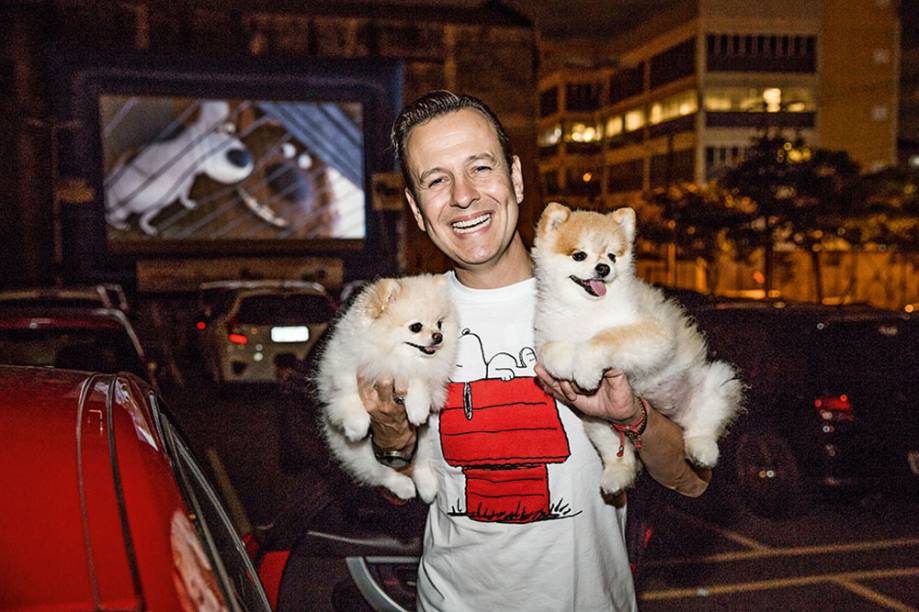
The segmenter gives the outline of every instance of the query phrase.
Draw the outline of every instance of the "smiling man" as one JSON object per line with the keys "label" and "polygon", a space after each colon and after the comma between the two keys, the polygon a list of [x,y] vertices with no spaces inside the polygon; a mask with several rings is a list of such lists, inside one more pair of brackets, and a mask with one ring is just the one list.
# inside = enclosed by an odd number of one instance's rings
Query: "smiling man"
{"label": "smiling man", "polygon": [[[666,486],[695,497],[706,488],[708,474],[697,475],[684,460],[680,429],[635,396],[622,372],[608,370],[598,390],[586,393],[570,382],[554,380],[532,359],[535,288],[532,261],[516,226],[524,192],[520,163],[498,118],[479,99],[436,90],[406,107],[396,120],[392,136],[406,182],[406,196],[418,226],[455,264],[447,276],[460,321],[459,355],[445,408],[428,421],[437,441],[433,467],[438,479],[438,494],[429,511],[418,583],[420,610],[635,610],[636,603],[624,538],[625,514],[624,495],[615,500],[603,499],[599,486],[602,465],[571,406],[580,412],[640,430],[641,457],[650,474]],[[403,390],[400,381],[366,381],[361,392],[371,417],[374,442],[387,457],[401,453],[411,462],[415,433],[397,401]]]}

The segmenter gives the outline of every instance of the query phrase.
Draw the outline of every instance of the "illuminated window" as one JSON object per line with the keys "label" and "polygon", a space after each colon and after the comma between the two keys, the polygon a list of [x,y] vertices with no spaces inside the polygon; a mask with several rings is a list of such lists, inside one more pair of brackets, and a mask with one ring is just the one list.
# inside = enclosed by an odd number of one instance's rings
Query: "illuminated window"
{"label": "illuminated window", "polygon": [[653,125],[695,113],[698,109],[696,90],[692,89],[670,96],[652,104],[649,113],[648,122]]}
{"label": "illuminated window", "polygon": [[617,115],[608,119],[606,125],[606,134],[607,138],[614,138],[622,134],[623,130],[623,119],[621,115]]}
{"label": "illuminated window", "polygon": [[588,143],[597,142],[602,139],[603,129],[601,124],[581,122],[571,122],[565,131],[565,142]]}
{"label": "illuminated window", "polygon": [[548,147],[556,145],[561,138],[562,133],[561,124],[556,124],[541,131],[538,136],[538,147]]}
{"label": "illuminated window", "polygon": [[747,111],[758,112],[766,111],[771,112],[783,111],[788,112],[812,112],[816,110],[816,103],[813,89],[805,87],[781,88],[776,87],[760,88],[732,87],[713,87],[705,90],[703,97],[703,105],[706,111],[713,112],[743,112]]}
{"label": "illuminated window", "polygon": [[644,109],[638,108],[640,109],[634,109],[625,113],[624,123],[625,129],[628,132],[634,131],[643,127],[646,122],[645,113]]}

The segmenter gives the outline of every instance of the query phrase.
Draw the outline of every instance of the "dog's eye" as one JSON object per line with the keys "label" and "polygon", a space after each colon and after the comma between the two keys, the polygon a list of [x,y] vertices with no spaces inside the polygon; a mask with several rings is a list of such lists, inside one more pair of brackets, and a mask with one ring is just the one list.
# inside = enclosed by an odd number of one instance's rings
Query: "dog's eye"
{"label": "dog's eye", "polygon": [[419,332],[423,329],[423,325],[420,322],[416,322],[409,325],[409,330],[414,333],[418,333]]}
{"label": "dog's eye", "polygon": [[587,258],[587,254],[585,252],[581,251],[575,251],[571,256],[575,261],[579,262],[583,261]]}
{"label": "dog's eye", "polygon": [[438,330],[441,330],[442,328],[443,322],[442,320],[438,320],[437,322],[437,326]]}
{"label": "dog's eye", "polygon": [[616,259],[616,255],[612,253],[608,253],[607,256],[611,262],[615,263]]}

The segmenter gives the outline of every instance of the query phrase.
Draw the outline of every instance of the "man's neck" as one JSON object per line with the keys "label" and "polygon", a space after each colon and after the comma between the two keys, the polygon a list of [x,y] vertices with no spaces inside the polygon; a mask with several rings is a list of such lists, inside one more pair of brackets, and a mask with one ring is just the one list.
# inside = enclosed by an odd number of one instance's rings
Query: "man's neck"
{"label": "man's neck", "polygon": [[474,289],[495,289],[511,285],[528,279],[533,276],[533,262],[518,232],[506,251],[498,261],[487,267],[466,268],[456,265],[454,272],[458,281],[465,286]]}

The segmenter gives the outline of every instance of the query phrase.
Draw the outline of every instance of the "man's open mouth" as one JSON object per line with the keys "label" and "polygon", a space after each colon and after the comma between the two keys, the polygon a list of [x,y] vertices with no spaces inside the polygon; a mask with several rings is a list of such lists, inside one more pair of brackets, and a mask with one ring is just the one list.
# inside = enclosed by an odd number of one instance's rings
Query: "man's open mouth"
{"label": "man's open mouth", "polygon": [[424,354],[429,355],[434,355],[438,349],[437,345],[420,345],[409,342],[404,343],[417,349]]}
{"label": "man's open mouth", "polygon": [[473,218],[455,222],[450,225],[456,233],[467,233],[475,231],[490,223],[492,216],[490,213],[484,213]]}
{"label": "man's open mouth", "polygon": [[581,279],[573,275],[572,274],[569,278],[584,289],[589,294],[595,297],[603,297],[606,293],[607,290],[606,285],[602,279],[595,278],[587,279]]}

